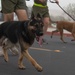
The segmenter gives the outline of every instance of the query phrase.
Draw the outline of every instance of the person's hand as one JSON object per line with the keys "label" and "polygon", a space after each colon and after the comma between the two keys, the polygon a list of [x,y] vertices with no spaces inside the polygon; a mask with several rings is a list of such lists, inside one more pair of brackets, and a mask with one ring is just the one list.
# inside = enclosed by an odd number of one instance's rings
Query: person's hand
{"label": "person's hand", "polygon": [[44,2],[46,0],[39,0],[40,2]]}
{"label": "person's hand", "polygon": [[59,3],[59,1],[57,0],[55,0],[58,5]]}

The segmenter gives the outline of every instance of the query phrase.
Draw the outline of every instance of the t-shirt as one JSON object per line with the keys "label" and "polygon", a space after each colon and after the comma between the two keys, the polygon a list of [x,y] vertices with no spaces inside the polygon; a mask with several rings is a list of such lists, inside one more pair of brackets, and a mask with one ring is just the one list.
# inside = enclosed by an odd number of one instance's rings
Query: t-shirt
{"label": "t-shirt", "polygon": [[43,2],[42,2],[38,0],[34,0],[35,3],[45,5],[43,6],[47,5],[47,0],[46,0]]}

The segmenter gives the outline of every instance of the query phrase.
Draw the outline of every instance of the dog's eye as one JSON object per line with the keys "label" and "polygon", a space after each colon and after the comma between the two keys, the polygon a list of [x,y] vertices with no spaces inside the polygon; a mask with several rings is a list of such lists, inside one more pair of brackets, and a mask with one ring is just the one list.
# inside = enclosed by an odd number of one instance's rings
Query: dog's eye
{"label": "dog's eye", "polygon": [[43,25],[43,23],[40,23],[40,25]]}
{"label": "dog's eye", "polygon": [[43,27],[45,25],[42,23],[40,23],[41,27]]}
{"label": "dog's eye", "polygon": [[35,24],[36,27],[38,27],[38,24]]}

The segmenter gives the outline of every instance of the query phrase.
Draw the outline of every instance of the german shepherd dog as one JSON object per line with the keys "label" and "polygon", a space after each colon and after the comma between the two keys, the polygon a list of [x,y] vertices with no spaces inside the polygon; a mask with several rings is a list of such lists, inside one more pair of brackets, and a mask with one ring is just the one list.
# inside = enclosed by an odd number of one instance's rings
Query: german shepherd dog
{"label": "german shepherd dog", "polygon": [[7,43],[9,44],[5,44],[4,40],[2,43],[2,46],[4,54],[4,58],[7,63],[8,61],[8,56],[7,49],[12,47],[15,46],[18,48],[19,46],[21,50],[21,52],[19,57],[18,66],[20,69],[25,69],[25,66],[23,64],[23,58],[26,57],[32,64],[36,69],[37,71],[41,72],[43,70],[41,66],[32,58],[28,51],[28,48],[33,44],[36,37],[36,36],[40,36],[39,37],[43,35],[43,25],[45,24],[43,24],[41,16],[38,14],[37,15],[35,18],[34,15],[32,16],[30,20],[22,21],[15,21],[5,22],[0,25],[0,39],[3,40],[6,38],[7,38]]}
{"label": "german shepherd dog", "polygon": [[57,22],[53,22],[57,24],[56,27],[57,29],[53,31],[52,30],[51,37],[52,39],[53,34],[57,32],[60,32],[60,39],[65,43],[66,43],[63,38],[63,29],[67,30],[67,31],[71,32],[74,39],[70,40],[73,41],[75,41],[75,22],[62,21],[55,21]]}

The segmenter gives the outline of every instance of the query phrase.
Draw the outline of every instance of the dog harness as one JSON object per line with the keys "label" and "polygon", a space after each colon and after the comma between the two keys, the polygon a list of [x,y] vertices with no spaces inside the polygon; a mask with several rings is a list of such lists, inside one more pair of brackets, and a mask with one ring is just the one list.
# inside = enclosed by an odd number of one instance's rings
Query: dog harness
{"label": "dog harness", "polygon": [[34,6],[43,7],[47,7],[47,5],[45,5],[39,4],[34,2]]}

